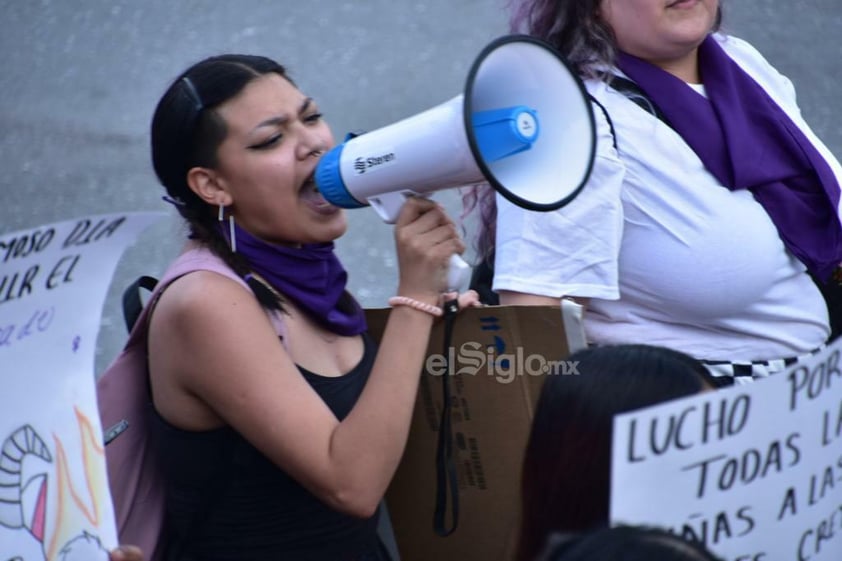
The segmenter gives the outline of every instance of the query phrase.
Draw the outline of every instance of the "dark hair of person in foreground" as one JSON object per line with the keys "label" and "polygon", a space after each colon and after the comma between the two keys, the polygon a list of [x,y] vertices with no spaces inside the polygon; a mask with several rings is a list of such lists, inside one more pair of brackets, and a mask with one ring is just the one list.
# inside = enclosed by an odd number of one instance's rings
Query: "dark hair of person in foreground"
{"label": "dark hair of person in foreground", "polygon": [[535,561],[723,561],[706,549],[703,544],[680,537],[661,529],[631,526],[620,526],[612,528],[603,528],[581,535],[550,535],[544,554]]}
{"label": "dark hair of person in foreground", "polygon": [[533,561],[552,532],[576,533],[607,526],[609,521],[610,466],[613,419],[615,415],[691,395],[713,388],[711,378],[704,366],[690,356],[667,348],[645,345],[619,345],[589,348],[572,354],[568,360],[577,362],[578,375],[548,375],[539,398],[524,458],[522,474],[522,516],[517,560]]}

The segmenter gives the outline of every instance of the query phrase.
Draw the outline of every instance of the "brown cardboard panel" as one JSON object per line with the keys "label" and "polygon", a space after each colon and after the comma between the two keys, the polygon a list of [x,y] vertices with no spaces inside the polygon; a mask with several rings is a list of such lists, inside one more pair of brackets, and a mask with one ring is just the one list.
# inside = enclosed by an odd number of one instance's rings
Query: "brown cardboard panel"
{"label": "brown cardboard panel", "polygon": [[[569,355],[560,309],[556,307],[523,307],[498,306],[463,310],[456,319],[450,349],[443,349],[443,322],[438,322],[430,338],[427,366],[422,376],[406,450],[386,497],[402,561],[456,560],[511,561],[517,528],[521,462],[536,401],[547,372],[564,373],[563,365],[553,365]],[[436,488],[436,450],[442,405],[443,359],[432,355],[448,356],[452,399],[452,419],[455,464],[458,473],[460,510],[458,528],[448,537],[439,537],[433,529]],[[367,310],[370,331],[379,338],[388,315],[388,309]]]}

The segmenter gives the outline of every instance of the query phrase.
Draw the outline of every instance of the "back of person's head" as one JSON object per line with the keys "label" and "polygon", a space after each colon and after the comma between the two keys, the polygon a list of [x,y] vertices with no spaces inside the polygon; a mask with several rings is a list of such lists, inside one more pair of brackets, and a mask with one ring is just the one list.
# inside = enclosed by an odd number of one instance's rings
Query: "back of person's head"
{"label": "back of person's head", "polygon": [[[510,27],[513,32],[522,32],[542,39],[554,46],[583,76],[594,77],[599,76],[599,71],[613,66],[617,49],[615,37],[611,27],[600,17],[600,8],[605,0],[509,0],[510,15]],[[722,9],[720,4],[713,31],[718,30],[722,19]]]}
{"label": "back of person's head", "polygon": [[[248,278],[250,267],[243,257],[230,250],[229,244],[218,225],[218,210],[204,201],[189,188],[187,180],[188,171],[194,167],[214,168],[217,164],[217,150],[228,134],[226,123],[215,109],[235,97],[252,81],[266,74],[276,73],[292,83],[283,66],[271,59],[262,56],[235,54],[227,54],[207,58],[193,65],[177,77],[164,93],[155,110],[151,125],[151,151],[153,167],[170,200],[189,225],[191,236],[207,246],[241,276]],[[280,301],[259,282],[248,280],[261,303],[270,308],[280,308]]]}
{"label": "back of person's head", "polygon": [[701,544],[669,533],[661,529],[630,526],[622,526],[613,528],[605,528],[575,536],[550,536],[544,554],[537,557],[533,561],[722,561]]}
{"label": "back of person's head", "polygon": [[573,354],[567,359],[576,363],[578,375],[547,375],[538,401],[524,458],[522,476],[522,513],[518,560],[533,560],[552,531],[578,532],[609,525],[610,464],[613,421],[615,415],[697,393],[713,387],[708,372],[701,363],[683,353],[660,347],[644,345],[618,345],[590,348]]}

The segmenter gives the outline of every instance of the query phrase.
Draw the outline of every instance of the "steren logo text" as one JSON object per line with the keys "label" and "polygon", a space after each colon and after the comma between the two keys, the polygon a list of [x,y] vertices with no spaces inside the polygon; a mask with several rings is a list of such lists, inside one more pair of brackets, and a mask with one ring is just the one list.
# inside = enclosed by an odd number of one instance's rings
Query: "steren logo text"
{"label": "steren logo text", "polygon": [[390,152],[379,156],[365,158],[361,157],[357,157],[354,162],[354,168],[357,174],[362,174],[373,168],[393,161],[396,157],[394,153]]}

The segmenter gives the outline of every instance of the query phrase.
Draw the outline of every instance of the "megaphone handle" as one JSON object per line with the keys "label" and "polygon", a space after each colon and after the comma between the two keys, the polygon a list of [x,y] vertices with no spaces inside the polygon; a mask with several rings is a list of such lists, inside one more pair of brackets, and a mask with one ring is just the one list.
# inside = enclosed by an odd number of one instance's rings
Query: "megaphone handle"
{"label": "megaphone handle", "polygon": [[[410,191],[397,191],[382,194],[367,200],[385,223],[394,224],[407,197],[416,194]],[[471,268],[459,255],[453,254],[448,262],[447,287],[448,292],[458,291],[466,285],[470,276]]]}
{"label": "megaphone handle", "polygon": [[373,209],[374,209],[384,222],[391,224],[395,223],[408,196],[412,194],[411,192],[402,192],[398,191],[384,193],[376,197],[370,197],[367,201]]}
{"label": "megaphone handle", "polygon": [[459,292],[467,283],[469,279],[471,271],[471,266],[458,255],[454,254],[450,258],[448,266],[447,285],[448,292]]}

